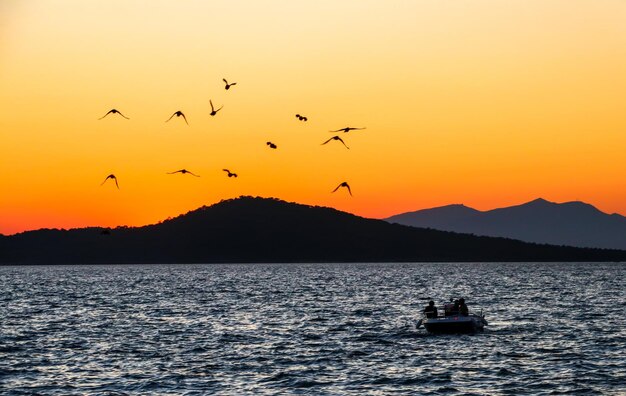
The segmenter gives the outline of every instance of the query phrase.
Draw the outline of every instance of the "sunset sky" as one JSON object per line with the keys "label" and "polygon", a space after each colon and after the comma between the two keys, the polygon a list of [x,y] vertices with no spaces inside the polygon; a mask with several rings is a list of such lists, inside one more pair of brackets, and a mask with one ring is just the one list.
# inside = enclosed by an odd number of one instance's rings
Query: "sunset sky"
{"label": "sunset sky", "polygon": [[[383,217],[411,210],[460,202],[482,210],[525,202],[540,197],[556,202],[582,200],[608,212],[626,213],[626,0],[414,0],[269,1],[79,0],[2,0],[0,12],[0,233],[9,234],[29,229],[92,226],[144,225],[240,195],[274,197],[306,204],[328,206],[367,217]],[[368,128],[342,135],[350,151],[337,142],[320,145],[333,135],[328,131],[348,126]],[[330,193],[341,181],[349,181],[355,197],[342,190]],[[189,127],[180,119],[165,120],[178,109],[187,114]],[[165,174],[185,167],[202,177]],[[111,183],[100,184],[110,172],[118,176],[120,189]],[[209,99],[225,108],[210,118]],[[114,107],[131,119],[112,115],[98,119]],[[222,78],[239,83],[226,92]],[[237,179],[226,177],[223,167],[240,174]],[[296,120],[296,112],[308,117],[307,123]],[[264,143],[269,140],[279,147],[271,151]]]}

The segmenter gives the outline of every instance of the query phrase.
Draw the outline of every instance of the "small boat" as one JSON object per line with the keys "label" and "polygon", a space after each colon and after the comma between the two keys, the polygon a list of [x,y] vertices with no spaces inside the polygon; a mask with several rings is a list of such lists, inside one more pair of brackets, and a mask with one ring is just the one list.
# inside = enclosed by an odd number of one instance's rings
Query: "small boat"
{"label": "small boat", "polygon": [[[464,305],[464,299],[461,298],[452,304],[452,298],[450,304],[445,304],[442,310],[445,314],[441,315],[437,315],[439,311],[435,308],[433,301],[430,301],[429,306],[424,312],[424,318],[418,321],[417,328],[423,325],[429,333],[443,333],[448,334],[471,333],[479,332],[484,330],[484,326],[488,324],[482,312],[479,314],[470,313],[465,305],[465,312],[459,309],[459,301]],[[428,308],[432,308],[429,312]]]}
{"label": "small boat", "polygon": [[455,315],[432,317],[426,317],[418,322],[418,329],[422,324],[429,333],[450,334],[456,334],[475,333],[484,330],[484,326],[488,324],[483,315],[477,315],[471,313],[465,316],[459,314]]}

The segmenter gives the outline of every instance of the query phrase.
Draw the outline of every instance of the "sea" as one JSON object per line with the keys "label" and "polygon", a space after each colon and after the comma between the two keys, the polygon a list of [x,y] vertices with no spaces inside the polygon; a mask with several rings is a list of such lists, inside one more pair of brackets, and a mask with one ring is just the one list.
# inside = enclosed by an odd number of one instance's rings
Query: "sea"
{"label": "sea", "polygon": [[[626,263],[325,263],[301,264],[4,266],[0,268],[0,395],[446,395],[626,395]],[[463,296],[471,311],[484,314],[489,324],[483,332],[471,335],[430,335],[416,324],[430,298],[439,305]]]}

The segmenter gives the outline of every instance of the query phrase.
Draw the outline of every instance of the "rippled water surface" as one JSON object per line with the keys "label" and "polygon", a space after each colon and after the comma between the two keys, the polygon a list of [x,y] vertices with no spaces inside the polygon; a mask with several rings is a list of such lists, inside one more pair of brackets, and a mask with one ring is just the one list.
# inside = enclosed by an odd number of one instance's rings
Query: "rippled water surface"
{"label": "rippled water surface", "polygon": [[[0,267],[0,393],[8,395],[86,394],[111,395],[138,394],[463,394],[625,394],[626,388],[625,264],[468,263],[464,264],[314,264]],[[489,322],[485,332],[474,335],[431,336],[414,325],[429,296],[441,304],[452,296],[465,297],[471,310],[483,309]]]}

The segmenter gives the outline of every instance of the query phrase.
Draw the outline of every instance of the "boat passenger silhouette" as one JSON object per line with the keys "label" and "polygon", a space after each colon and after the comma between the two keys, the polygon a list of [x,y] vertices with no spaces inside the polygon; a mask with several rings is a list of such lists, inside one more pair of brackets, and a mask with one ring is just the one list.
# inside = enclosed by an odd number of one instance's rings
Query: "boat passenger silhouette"
{"label": "boat passenger silhouette", "polygon": [[459,300],[453,299],[451,298],[449,303],[445,304],[444,308],[445,310],[445,316],[454,316],[459,314]]}
{"label": "boat passenger silhouette", "polygon": [[100,120],[104,118],[110,114],[118,114],[124,118],[126,119],[130,119],[128,117],[124,116],[121,112],[116,109],[111,109],[102,117],[97,120]]}
{"label": "boat passenger silhouette", "polygon": [[464,316],[468,316],[469,315],[469,311],[464,299],[465,298],[460,298],[458,301],[458,308],[460,315]]}
{"label": "boat passenger silhouette", "polygon": [[434,303],[434,301],[430,300],[428,306],[427,305],[424,309],[424,312],[427,318],[436,318],[438,315],[437,309]]}

